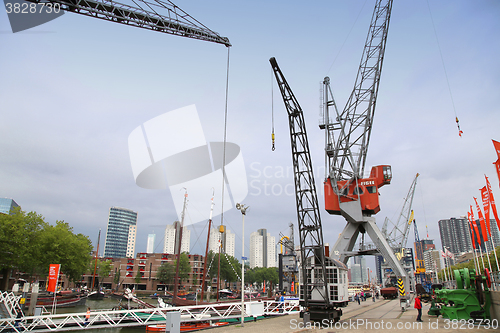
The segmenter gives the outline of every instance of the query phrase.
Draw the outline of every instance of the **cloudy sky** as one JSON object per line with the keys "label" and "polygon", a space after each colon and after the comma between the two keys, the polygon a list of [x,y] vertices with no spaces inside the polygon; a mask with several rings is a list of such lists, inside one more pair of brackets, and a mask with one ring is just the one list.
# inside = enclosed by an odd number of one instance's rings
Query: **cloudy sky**
{"label": "cloudy sky", "polygon": [[[157,233],[157,252],[162,251],[163,228],[177,219],[172,197],[184,194],[136,186],[129,156],[128,137],[133,130],[150,119],[188,105],[195,104],[207,142],[223,141],[224,132],[225,89],[228,49],[222,45],[152,32],[70,13],[36,28],[13,34],[5,10],[0,10],[0,152],[0,196],[13,198],[26,210],[40,212],[50,223],[64,219],[78,232],[86,234],[96,243],[99,227],[105,233],[109,208],[115,206],[129,208],[139,213],[137,252],[145,252],[148,233]],[[493,166],[496,156],[491,140],[500,140],[500,93],[498,55],[500,51],[500,2],[493,0],[394,1],[376,112],[366,165],[390,164],[393,172],[393,182],[380,190],[381,211],[375,216],[380,227],[386,217],[396,221],[411,183],[418,172],[419,177],[413,206],[421,237],[426,237],[426,224],[430,238],[440,245],[438,220],[464,216],[484,183],[484,175],[489,176],[495,196],[500,199],[499,182]],[[227,141],[239,144],[246,171],[248,194],[242,202],[248,206],[245,235],[247,245],[251,232],[263,227],[278,238],[280,232],[288,234],[288,224],[296,221],[289,133],[285,109],[272,76],[269,58],[275,57],[304,110],[317,183],[320,190],[324,175],[324,134],[319,128],[319,87],[324,77],[329,75],[337,104],[343,107],[352,89],[375,1],[371,0],[293,1],[254,1],[250,2],[179,0],[175,3],[205,25],[231,40],[228,97]],[[187,222],[192,222],[204,215],[206,220],[190,225],[192,253],[203,253],[212,190],[208,187],[206,205],[188,205]],[[325,241],[333,245],[346,223],[342,217],[329,215],[322,210]],[[236,258],[241,255],[241,213],[233,208],[224,213],[224,222],[236,235]],[[272,112],[273,108],[277,150],[271,151]],[[221,202],[215,202],[214,222],[221,224]],[[459,118],[463,136],[459,138],[455,115]],[[190,140],[181,134],[177,140]]]}

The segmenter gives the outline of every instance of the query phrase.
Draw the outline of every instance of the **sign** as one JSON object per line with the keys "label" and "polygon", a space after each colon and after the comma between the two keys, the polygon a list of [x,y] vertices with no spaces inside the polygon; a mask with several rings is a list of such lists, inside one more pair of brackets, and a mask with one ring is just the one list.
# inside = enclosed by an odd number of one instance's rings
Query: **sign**
{"label": "sign", "polygon": [[248,258],[243,256],[242,257],[241,256],[242,260],[248,260]]}
{"label": "sign", "polygon": [[56,292],[57,283],[59,275],[60,268],[60,264],[51,264],[49,267],[49,279],[48,284],[47,291],[52,292]]}

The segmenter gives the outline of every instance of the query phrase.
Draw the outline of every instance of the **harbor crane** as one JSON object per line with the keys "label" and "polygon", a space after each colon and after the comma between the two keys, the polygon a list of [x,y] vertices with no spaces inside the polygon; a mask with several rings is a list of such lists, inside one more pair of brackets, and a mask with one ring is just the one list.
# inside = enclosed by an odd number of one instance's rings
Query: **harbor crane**
{"label": "harbor crane", "polygon": [[386,259],[397,276],[402,310],[404,311],[408,305],[409,293],[409,277],[376,224],[373,215],[380,211],[379,198],[379,188],[390,183],[392,178],[391,166],[387,165],[373,166],[369,176],[365,177],[364,171],[376,104],[393,0],[377,0],[374,9],[370,26],[353,90],[342,112],[338,111],[330,86],[330,80],[327,76],[323,82],[324,101],[323,106],[323,122],[319,127],[325,130],[326,175],[324,184],[325,200],[325,208],[329,214],[342,215],[348,222],[334,246],[331,255],[346,264],[350,256],[369,254],[362,251],[353,251],[358,235],[367,233],[376,246],[376,251]]}
{"label": "harbor crane", "polygon": [[271,58],[270,62],[288,114],[294,175],[296,205],[298,222],[301,261],[300,272],[301,280],[300,285],[299,302],[303,309],[300,314],[305,321],[311,320],[318,321],[326,320],[338,322],[342,314],[342,308],[348,304],[347,268],[344,263],[327,257],[323,240],[323,234],[317,194],[303,111],[279,67],[275,58]]}
{"label": "harbor crane", "polygon": [[58,6],[61,10],[113,22],[159,32],[174,35],[217,43],[230,47],[231,45],[229,39],[221,36],[198,21],[169,0],[133,0],[134,6],[125,4],[112,0],[25,0],[32,3],[44,5]]}

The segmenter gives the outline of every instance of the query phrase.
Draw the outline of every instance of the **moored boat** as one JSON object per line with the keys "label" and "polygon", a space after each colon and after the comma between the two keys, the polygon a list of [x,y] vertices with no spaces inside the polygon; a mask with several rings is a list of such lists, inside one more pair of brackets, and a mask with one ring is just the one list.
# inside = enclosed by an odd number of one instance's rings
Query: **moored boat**
{"label": "moored boat", "polygon": [[[214,323],[204,322],[200,322],[196,323],[181,323],[180,327],[180,331],[183,332],[193,331],[210,328],[215,327],[225,326],[229,324],[228,322],[218,322]],[[148,325],[146,328],[146,332],[165,332],[166,326],[165,324],[158,324],[156,325]]]}

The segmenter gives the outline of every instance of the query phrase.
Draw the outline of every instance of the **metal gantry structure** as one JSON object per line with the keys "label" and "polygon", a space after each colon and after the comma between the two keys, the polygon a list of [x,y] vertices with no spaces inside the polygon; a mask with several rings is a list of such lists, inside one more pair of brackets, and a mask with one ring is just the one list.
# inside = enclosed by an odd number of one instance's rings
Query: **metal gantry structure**
{"label": "metal gantry structure", "polygon": [[[271,58],[270,62],[288,114],[292,154],[292,160],[294,171],[295,192],[301,259],[301,287],[302,293],[301,304],[309,314],[319,308],[326,317],[334,320],[340,318],[341,312],[329,300],[329,292],[327,282],[327,274],[321,220],[316,190],[304,116],[302,109],[289,85],[279,67],[275,58]],[[316,269],[313,280],[309,275],[314,266]],[[320,296],[313,298],[313,293]]]}
{"label": "metal gantry structure", "polygon": [[[331,214],[342,215],[348,222],[334,246],[331,256],[347,264],[349,257],[367,254],[380,254],[386,259],[399,279],[400,285],[400,295],[402,310],[405,310],[408,305],[409,292],[403,286],[409,287],[409,277],[394,254],[391,247],[377,226],[373,217],[380,209],[378,199],[378,188],[391,182],[392,174],[389,165],[373,167],[369,176],[364,175],[365,165],[374,116],[392,8],[393,0],[377,0],[375,6],[353,90],[342,112],[338,110],[331,91],[329,77],[325,78],[323,82],[324,101],[323,112],[323,122],[319,127],[325,130],[326,175],[325,186],[325,208]],[[353,251],[358,236],[367,233],[376,246],[376,251]]]}
{"label": "metal gantry structure", "polygon": [[388,232],[388,226],[391,221],[386,217],[382,228],[382,232],[393,249],[395,253],[400,251],[407,246],[406,245],[408,239],[410,226],[413,219],[411,216],[413,215],[412,211],[412,207],[414,195],[419,174],[417,173],[410,187],[407,195],[404,200],[403,206],[400,213],[397,221],[393,228]]}
{"label": "metal gantry structure", "polygon": [[53,6],[57,3],[61,10],[113,22],[173,35],[212,42],[222,44],[228,47],[231,46],[229,39],[221,36],[198,21],[169,0],[132,0],[133,5],[126,4],[111,0],[25,0],[34,3],[44,5],[50,4]]}
{"label": "metal gantry structure", "polygon": [[[27,316],[20,319],[13,316],[9,318],[0,318],[0,332],[47,332],[76,331],[107,328],[116,328],[165,324],[168,312],[179,312],[181,322],[216,322],[220,320],[239,318],[242,314],[247,317],[251,316],[255,317],[265,315],[269,316],[276,315],[290,314],[299,311],[299,305],[297,300],[286,300],[282,302],[271,300],[245,302],[248,306],[242,307],[239,302],[177,307],[124,310],[100,310],[92,311],[88,322],[85,321],[86,313],[49,314],[36,316]],[[0,300],[6,306],[5,299],[13,299],[18,301],[19,297],[9,293],[2,293]]]}

